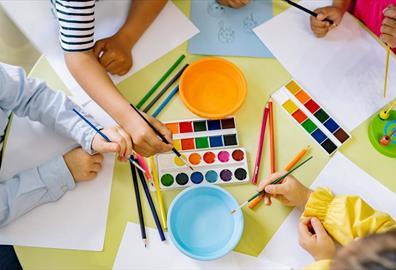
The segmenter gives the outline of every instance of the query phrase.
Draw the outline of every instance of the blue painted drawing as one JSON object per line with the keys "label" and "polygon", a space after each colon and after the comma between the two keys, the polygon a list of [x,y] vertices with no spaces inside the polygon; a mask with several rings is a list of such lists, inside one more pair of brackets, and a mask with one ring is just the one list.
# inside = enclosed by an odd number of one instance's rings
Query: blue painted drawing
{"label": "blue painted drawing", "polygon": [[191,21],[200,29],[200,33],[193,37],[189,42],[189,52],[193,54],[210,55],[236,56],[257,57],[273,57],[270,52],[254,33],[252,29],[268,20],[272,17],[272,1],[262,0],[253,0],[246,6],[240,9],[234,9],[220,5],[214,0],[193,0],[191,4]]}

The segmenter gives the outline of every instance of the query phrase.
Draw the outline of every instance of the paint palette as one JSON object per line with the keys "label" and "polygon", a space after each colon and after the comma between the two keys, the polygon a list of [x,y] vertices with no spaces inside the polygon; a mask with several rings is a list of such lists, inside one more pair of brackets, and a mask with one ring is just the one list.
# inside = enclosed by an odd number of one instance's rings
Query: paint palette
{"label": "paint palette", "polygon": [[183,151],[187,151],[225,147],[233,147],[238,146],[238,142],[236,126],[234,117],[218,120],[195,119],[170,122],[166,122],[165,125],[173,132],[173,143],[176,149]]}
{"label": "paint palette", "polygon": [[190,186],[206,183],[215,184],[222,184],[245,183],[249,181],[249,177],[246,151],[242,148],[225,148],[216,150],[201,150],[185,152],[182,153],[194,168],[194,171],[185,166],[178,157],[171,153],[161,154],[156,156],[157,166],[161,189],[165,189],[184,188]]}
{"label": "paint palette", "polygon": [[285,111],[294,119],[296,123],[306,131],[310,136],[327,154],[331,155],[351,137],[351,135],[343,129],[337,121],[327,113],[325,109],[321,106],[299,85],[294,81],[292,81],[271,96],[275,101],[282,106]]}

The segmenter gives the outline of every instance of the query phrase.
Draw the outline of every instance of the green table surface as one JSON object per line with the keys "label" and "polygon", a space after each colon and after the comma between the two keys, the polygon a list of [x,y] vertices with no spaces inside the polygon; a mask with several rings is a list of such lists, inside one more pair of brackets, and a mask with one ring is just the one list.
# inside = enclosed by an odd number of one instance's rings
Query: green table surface
{"label": "green table surface", "polygon": [[[25,247],[16,247],[16,251],[24,269],[111,269],[127,222],[139,223],[130,173],[129,164],[116,162],[114,171],[104,248],[102,252],[95,252]],[[245,147],[248,153],[250,175],[253,171],[260,131],[262,113],[264,105],[270,95],[291,79],[290,75],[277,60],[233,57],[225,57],[240,68],[245,75],[248,83],[248,92],[246,100],[241,108],[235,115],[238,127],[240,146]],[[304,147],[308,145],[313,146],[311,153],[315,158],[309,164],[294,174],[306,185],[311,184],[329,160],[328,156],[275,104],[274,110],[275,120],[276,159],[277,169],[281,168],[286,164]],[[275,202],[271,207],[260,206],[254,211],[244,208],[245,228],[241,241],[235,250],[244,253],[257,256],[262,250],[292,209]],[[352,140],[342,147],[340,151],[359,166],[393,191],[396,191],[396,183],[394,174],[396,165],[395,160],[379,154],[371,145],[367,136],[368,120],[352,131]],[[182,53],[187,54],[186,61],[190,63],[202,57],[188,54],[186,42],[118,85],[119,90],[132,102],[136,104],[167,69]],[[69,92],[43,56],[37,63],[32,71],[31,76],[47,81],[52,88]],[[172,120],[196,117],[182,103],[179,97],[175,97],[159,116],[159,120]],[[241,202],[245,201],[257,188],[250,184],[225,187]],[[268,175],[269,169],[269,145],[267,137],[264,143],[261,177]],[[142,201],[148,227],[155,227],[146,200]],[[175,0],[175,4],[189,16],[189,1]],[[168,206],[179,191],[163,192],[165,204]],[[278,13],[286,7],[278,3],[274,7],[274,14]]]}

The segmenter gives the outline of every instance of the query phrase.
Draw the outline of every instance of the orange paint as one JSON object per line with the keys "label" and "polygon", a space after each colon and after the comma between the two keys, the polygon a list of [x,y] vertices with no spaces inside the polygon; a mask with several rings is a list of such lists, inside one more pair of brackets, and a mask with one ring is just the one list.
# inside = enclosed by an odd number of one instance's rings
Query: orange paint
{"label": "orange paint", "polygon": [[167,128],[171,130],[173,134],[178,134],[179,132],[179,127],[178,123],[168,123],[166,124],[165,124]]}
{"label": "orange paint", "polygon": [[189,157],[189,162],[194,165],[198,165],[201,161],[201,156],[197,153],[192,153]]}
{"label": "orange paint", "polygon": [[304,122],[307,118],[307,117],[304,112],[303,112],[299,109],[294,113],[292,114],[293,118],[295,118],[298,123],[300,123]]}
{"label": "orange paint", "polygon": [[187,139],[181,139],[181,142],[182,150],[191,150],[195,149],[195,145],[194,140],[193,138],[189,138]]}
{"label": "orange paint", "polygon": [[303,104],[305,104],[310,98],[310,96],[304,91],[303,90],[299,91],[299,92],[295,94],[296,98]]}

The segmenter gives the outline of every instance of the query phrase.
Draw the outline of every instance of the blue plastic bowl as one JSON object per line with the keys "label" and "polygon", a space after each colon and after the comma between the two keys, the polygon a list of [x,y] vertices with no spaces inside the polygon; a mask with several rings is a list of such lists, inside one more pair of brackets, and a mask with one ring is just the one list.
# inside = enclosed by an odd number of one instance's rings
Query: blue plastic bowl
{"label": "blue plastic bowl", "polygon": [[214,260],[224,256],[233,250],[240,240],[243,231],[244,223],[242,211],[238,211],[232,215],[230,212],[238,206],[237,201],[225,190],[217,186],[211,185],[203,185],[188,188],[182,192],[175,198],[170,207],[168,214],[168,228],[170,237],[175,246],[184,254],[196,260]]}

